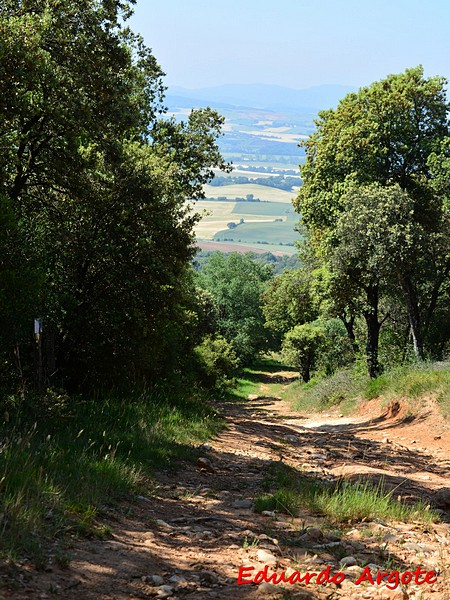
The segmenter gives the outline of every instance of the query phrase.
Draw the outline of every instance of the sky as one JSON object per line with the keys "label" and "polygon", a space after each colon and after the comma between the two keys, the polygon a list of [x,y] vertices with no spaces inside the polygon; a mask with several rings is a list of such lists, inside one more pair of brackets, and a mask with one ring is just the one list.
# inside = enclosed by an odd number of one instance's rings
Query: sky
{"label": "sky", "polygon": [[135,13],[129,23],[133,30],[141,33],[166,74],[165,83],[189,88],[209,87],[226,84],[255,83],[273,84],[301,89],[324,84],[339,84],[359,87],[419,64],[424,66],[426,76],[438,75],[450,78],[450,0],[136,0]]}

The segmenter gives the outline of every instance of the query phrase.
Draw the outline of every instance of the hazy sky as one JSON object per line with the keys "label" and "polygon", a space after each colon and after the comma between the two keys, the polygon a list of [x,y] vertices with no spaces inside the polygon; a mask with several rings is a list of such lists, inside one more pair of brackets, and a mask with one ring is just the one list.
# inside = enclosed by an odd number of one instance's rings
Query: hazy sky
{"label": "hazy sky", "polygon": [[450,78],[450,0],[138,0],[131,23],[132,28],[141,33],[167,75],[166,84],[195,88],[232,83],[267,83],[299,88],[323,84],[366,85],[391,73],[397,73],[422,63],[427,75],[441,75]]}

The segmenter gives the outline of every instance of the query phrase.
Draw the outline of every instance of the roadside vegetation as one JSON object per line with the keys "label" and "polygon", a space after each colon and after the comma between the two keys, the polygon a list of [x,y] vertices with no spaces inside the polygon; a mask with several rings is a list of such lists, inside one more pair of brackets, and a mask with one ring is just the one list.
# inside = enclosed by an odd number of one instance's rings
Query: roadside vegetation
{"label": "roadside vegetation", "polygon": [[0,533],[1,555],[14,559],[26,556],[41,568],[52,557],[64,556],[65,536],[100,537],[107,533],[97,520],[120,501],[138,494],[146,495],[152,490],[155,470],[175,468],[176,461],[193,459],[198,455],[194,447],[205,441],[222,427],[222,421],[204,393],[197,393],[191,389],[183,393],[178,389],[166,386],[152,391],[122,396],[70,398],[64,393],[53,393],[26,405],[9,406],[8,422],[1,425],[2,446],[0,454],[0,489],[2,501],[2,523]]}
{"label": "roadside vegetation", "polygon": [[348,525],[353,523],[372,520],[376,518],[390,521],[419,522],[426,524],[439,521],[438,515],[423,503],[419,502],[412,505],[407,505],[396,500],[393,493],[385,490],[382,484],[375,486],[368,482],[354,483],[339,481],[334,484],[325,483],[302,474],[294,468],[283,465],[278,465],[270,470],[265,480],[264,485],[269,493],[260,496],[256,499],[255,508],[256,512],[269,511],[275,511],[286,514],[292,517],[297,516],[300,510],[307,510],[314,514],[326,517],[330,525]]}
{"label": "roadside vegetation", "polygon": [[390,402],[400,400],[406,403],[413,414],[419,412],[425,399],[432,399],[436,401],[444,417],[450,419],[450,362],[440,362],[428,363],[424,362],[394,367],[373,380],[357,369],[342,369],[329,376],[318,374],[307,383],[296,381],[287,388],[284,393],[284,398],[292,403],[297,410],[309,412],[319,412],[334,406],[345,414],[352,412],[360,401],[364,401],[379,398],[383,406],[388,406]]}

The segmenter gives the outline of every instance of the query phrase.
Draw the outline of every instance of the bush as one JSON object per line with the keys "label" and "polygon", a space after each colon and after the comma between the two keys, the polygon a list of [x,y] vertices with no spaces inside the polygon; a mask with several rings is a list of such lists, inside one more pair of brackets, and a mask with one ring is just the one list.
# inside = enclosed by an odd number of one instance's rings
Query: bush
{"label": "bush", "polygon": [[324,370],[327,375],[331,375],[339,369],[345,367],[353,362],[355,357],[353,350],[344,325],[341,320],[336,318],[321,321],[325,336],[325,342],[321,350],[318,362],[320,368]]}
{"label": "bush", "polygon": [[228,381],[234,374],[238,365],[238,360],[231,344],[224,338],[220,336],[214,337],[208,336],[203,341],[194,351],[198,362],[199,373],[200,379],[202,384],[208,387],[220,387]]}
{"label": "bush", "polygon": [[304,381],[309,382],[311,371],[315,368],[320,352],[324,347],[326,339],[324,330],[322,326],[314,323],[304,323],[306,324],[296,326],[287,333],[283,342],[282,348],[283,358],[292,366],[299,369],[301,375]]}

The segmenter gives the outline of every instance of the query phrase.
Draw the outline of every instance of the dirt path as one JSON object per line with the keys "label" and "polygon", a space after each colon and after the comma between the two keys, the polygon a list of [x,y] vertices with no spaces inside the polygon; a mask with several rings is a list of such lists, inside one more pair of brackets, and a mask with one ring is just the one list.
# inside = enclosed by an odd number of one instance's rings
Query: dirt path
{"label": "dirt path", "polygon": [[[70,550],[72,560],[67,570],[53,564],[46,573],[38,573],[25,563],[15,575],[4,574],[0,599],[129,600],[148,597],[199,599],[282,597],[289,598],[381,598],[449,600],[450,596],[450,548],[449,513],[443,513],[444,522],[427,528],[419,524],[388,524],[379,519],[332,532],[323,519],[305,512],[296,519],[276,514],[256,514],[252,509],[254,498],[260,494],[267,471],[282,463],[328,481],[340,476],[380,478],[402,498],[430,500],[438,489],[450,488],[450,432],[440,419],[431,399],[419,417],[412,418],[399,403],[384,411],[374,402],[366,406],[359,416],[348,419],[333,413],[308,418],[292,411],[284,401],[270,396],[271,378],[278,383],[291,374],[276,373],[266,377],[260,388],[260,395],[253,395],[246,404],[228,404],[223,407],[228,426],[212,443],[201,448],[202,459],[196,464],[180,464],[176,472],[161,473],[158,478],[159,486],[147,497],[138,497],[119,511],[108,513],[104,521],[114,532],[110,540],[73,540]],[[243,566],[255,566],[256,570],[274,562],[279,571],[319,572],[329,566],[331,575],[343,570],[346,579],[340,585],[315,583],[278,586],[237,585],[238,570]],[[367,564],[372,574],[382,571],[414,571],[418,566],[439,572],[436,583],[419,585],[411,584],[391,590],[382,585],[354,584]],[[339,561],[344,557],[348,558],[346,567]]]}

